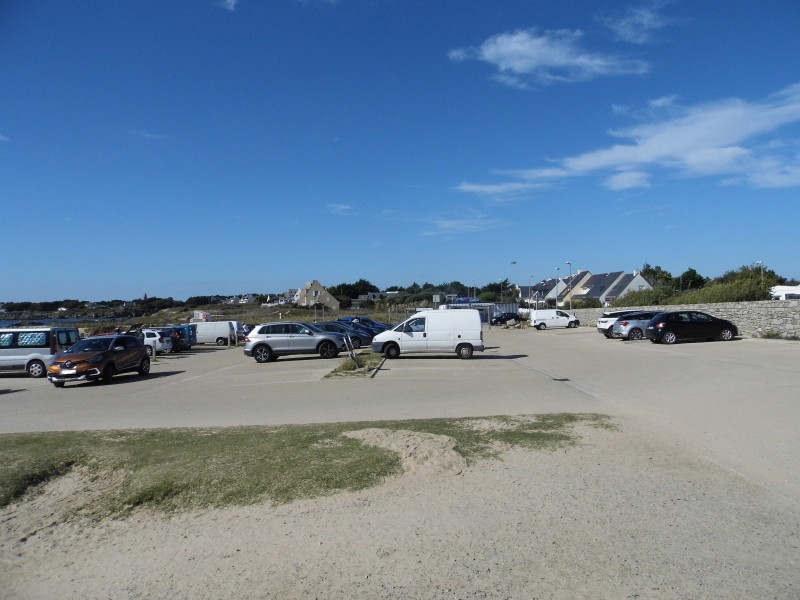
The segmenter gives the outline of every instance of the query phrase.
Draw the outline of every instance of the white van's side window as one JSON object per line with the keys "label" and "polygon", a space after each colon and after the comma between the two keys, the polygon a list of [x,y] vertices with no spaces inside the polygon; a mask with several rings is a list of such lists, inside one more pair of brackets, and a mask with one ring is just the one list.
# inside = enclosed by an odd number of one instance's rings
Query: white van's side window
{"label": "white van's side window", "polygon": [[425,332],[425,318],[417,318],[408,322],[405,329],[406,331],[415,332]]}
{"label": "white van's side window", "polygon": [[49,348],[49,332],[27,332],[25,333],[19,333],[18,336],[17,343],[18,347]]}
{"label": "white van's side window", "polygon": [[0,336],[0,348],[10,348],[12,344],[13,338],[13,333],[2,333]]}

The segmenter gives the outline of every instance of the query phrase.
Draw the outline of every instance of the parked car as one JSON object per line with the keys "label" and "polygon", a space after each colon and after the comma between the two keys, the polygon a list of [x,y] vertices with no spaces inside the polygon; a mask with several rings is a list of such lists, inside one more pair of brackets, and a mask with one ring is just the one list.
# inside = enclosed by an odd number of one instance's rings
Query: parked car
{"label": "parked car", "polygon": [[143,329],[142,334],[144,339],[142,340],[145,346],[149,356],[160,353],[168,353],[172,352],[172,338],[154,329]]}
{"label": "parked car", "polygon": [[122,335],[88,337],[77,342],[64,351],[55,355],[48,366],[47,375],[49,381],[56,387],[63,387],[66,382],[99,380],[105,383],[109,382],[114,375],[125,372],[135,371],[144,376],[150,373],[150,361],[144,344],[135,336],[122,334]]}
{"label": "parked car", "polygon": [[349,336],[354,347],[356,349],[370,345],[374,336],[364,329],[353,327],[355,326],[339,321],[326,321],[324,322],[317,322],[313,323],[314,326],[324,331],[338,332]]}
{"label": "parked car", "polygon": [[531,325],[538,330],[543,330],[547,328],[562,327],[574,328],[579,326],[580,322],[578,318],[561,310],[551,309],[546,309],[538,310],[531,311]]}
{"label": "parked car", "polygon": [[374,320],[368,317],[361,316],[355,317],[341,317],[337,320],[347,323],[354,322],[366,327],[375,334],[376,334],[391,328],[391,325]]}
{"label": "parked car", "polygon": [[455,310],[430,310],[418,312],[393,328],[377,335],[373,340],[371,346],[373,351],[381,353],[388,359],[396,359],[403,353],[415,353],[419,352],[442,353],[454,352],[459,358],[468,359],[472,357],[475,350],[481,351],[485,349],[479,311],[473,309],[459,309]]}
{"label": "parked car", "polygon": [[605,312],[599,317],[596,325],[598,332],[605,336],[607,338],[613,338],[613,326],[615,321],[620,318],[638,311],[632,310],[621,310],[619,311],[613,311]]}
{"label": "parked car", "polygon": [[518,323],[524,320],[518,313],[512,312],[505,312],[494,315],[491,319],[490,322],[491,325],[504,325],[512,321]]}
{"label": "parked car", "polygon": [[613,324],[613,337],[622,339],[639,340],[643,339],[645,330],[650,320],[663,311],[643,311],[626,315],[615,320]]}
{"label": "parked car", "polygon": [[656,316],[647,324],[645,332],[648,339],[655,343],[663,342],[667,344],[672,344],[678,341],[690,339],[700,339],[713,340],[717,339],[728,341],[738,336],[738,329],[732,322],[712,316],[700,311],[683,310],[662,313]]}
{"label": "parked car", "polygon": [[318,354],[324,358],[334,358],[342,351],[347,350],[344,335],[340,333],[323,331],[308,323],[302,322],[275,322],[258,325],[245,337],[244,356],[252,357],[259,363],[271,362],[282,356],[297,354]]}

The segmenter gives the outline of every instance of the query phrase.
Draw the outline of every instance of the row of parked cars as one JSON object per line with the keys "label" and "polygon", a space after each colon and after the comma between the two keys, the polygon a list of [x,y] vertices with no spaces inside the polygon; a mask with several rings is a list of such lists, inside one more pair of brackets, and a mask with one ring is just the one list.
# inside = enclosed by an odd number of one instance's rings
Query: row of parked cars
{"label": "row of parked cars", "polygon": [[646,338],[655,343],[673,344],[679,341],[704,339],[728,341],[738,336],[738,328],[730,321],[713,316],[701,311],[690,310],[668,311],[633,311],[629,310],[603,313],[597,322],[598,332],[609,338],[637,340]]}
{"label": "row of parked cars", "polygon": [[390,325],[364,317],[343,317],[338,320],[311,323],[299,321],[283,321],[259,324],[252,328],[244,337],[244,355],[255,359],[259,363],[272,362],[280,356],[303,354],[317,354],[324,358],[335,358],[340,352],[369,346],[377,334],[390,328]]}

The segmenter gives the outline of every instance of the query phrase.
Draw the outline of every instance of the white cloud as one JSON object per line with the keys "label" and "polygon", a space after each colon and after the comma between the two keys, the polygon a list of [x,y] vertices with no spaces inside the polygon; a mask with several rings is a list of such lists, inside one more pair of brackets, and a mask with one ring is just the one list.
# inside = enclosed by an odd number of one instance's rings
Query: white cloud
{"label": "white cloud", "polygon": [[526,196],[528,192],[545,187],[545,185],[540,183],[514,182],[507,182],[499,184],[476,184],[463,182],[456,187],[460,191],[470,193],[486,197],[498,203],[513,201]]}
{"label": "white cloud", "polygon": [[622,15],[602,19],[603,23],[613,31],[618,40],[635,44],[643,44],[652,41],[654,32],[670,24],[671,20],[658,12],[669,3],[662,1],[658,1],[637,7],[628,7]]}
{"label": "white cloud", "polygon": [[144,139],[153,140],[160,140],[168,138],[168,135],[154,133],[144,130],[132,130],[128,133],[132,136]]}
{"label": "white cloud", "polygon": [[472,216],[456,218],[433,218],[425,221],[429,228],[425,229],[422,233],[427,236],[437,236],[452,237],[458,235],[479,233],[485,231],[497,229],[506,226],[508,223],[499,220],[488,218],[484,215],[480,214],[473,214]]}
{"label": "white cloud", "polygon": [[650,114],[650,120],[627,128],[610,131],[609,135],[621,139],[621,143],[555,161],[558,167],[537,168],[509,173],[515,180],[492,184],[470,184],[471,187],[459,186],[462,191],[482,194],[482,189],[513,189],[515,185],[546,182],[586,175],[605,175],[605,186],[618,190],[649,185],[655,170],[671,170],[683,177],[724,176],[723,184],[747,183],[755,187],[786,187],[800,185],[800,149],[797,144],[775,137],[779,130],[800,123],[800,84],[796,84],[758,101],[730,99],[687,107],[676,106],[673,97],[650,103],[650,107],[663,107],[668,116],[659,118],[646,111],[641,114]]}
{"label": "white cloud", "polygon": [[612,190],[622,190],[636,188],[649,187],[650,174],[639,171],[624,171],[608,178],[605,186]]}
{"label": "white cloud", "polygon": [[7,136],[0,134],[0,142],[5,142],[9,141],[9,138]]}
{"label": "white cloud", "polygon": [[332,203],[327,205],[329,212],[333,214],[342,215],[351,214],[353,207],[349,205]]}
{"label": "white cloud", "polygon": [[218,5],[228,11],[234,12],[239,1],[240,0],[221,0]]}
{"label": "white cloud", "polygon": [[461,62],[470,59],[486,62],[496,67],[497,71],[493,78],[499,82],[512,87],[527,88],[532,83],[543,85],[557,83],[583,81],[601,77],[644,74],[650,70],[647,62],[582,50],[579,42],[583,32],[563,30],[539,32],[536,28],[495,35],[483,42],[479,48],[463,48],[451,50],[448,55],[453,62]]}

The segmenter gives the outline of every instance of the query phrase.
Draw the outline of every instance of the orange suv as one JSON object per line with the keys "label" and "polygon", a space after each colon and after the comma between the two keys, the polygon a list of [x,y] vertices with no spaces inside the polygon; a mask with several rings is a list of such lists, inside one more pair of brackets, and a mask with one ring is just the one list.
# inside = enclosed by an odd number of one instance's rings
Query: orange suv
{"label": "orange suv", "polygon": [[49,381],[56,387],[63,387],[66,382],[99,380],[105,383],[109,382],[115,374],[132,371],[136,371],[143,376],[150,373],[150,360],[145,347],[137,337],[130,335],[115,335],[90,337],[79,341],[66,350],[55,355],[48,366],[47,375]]}

